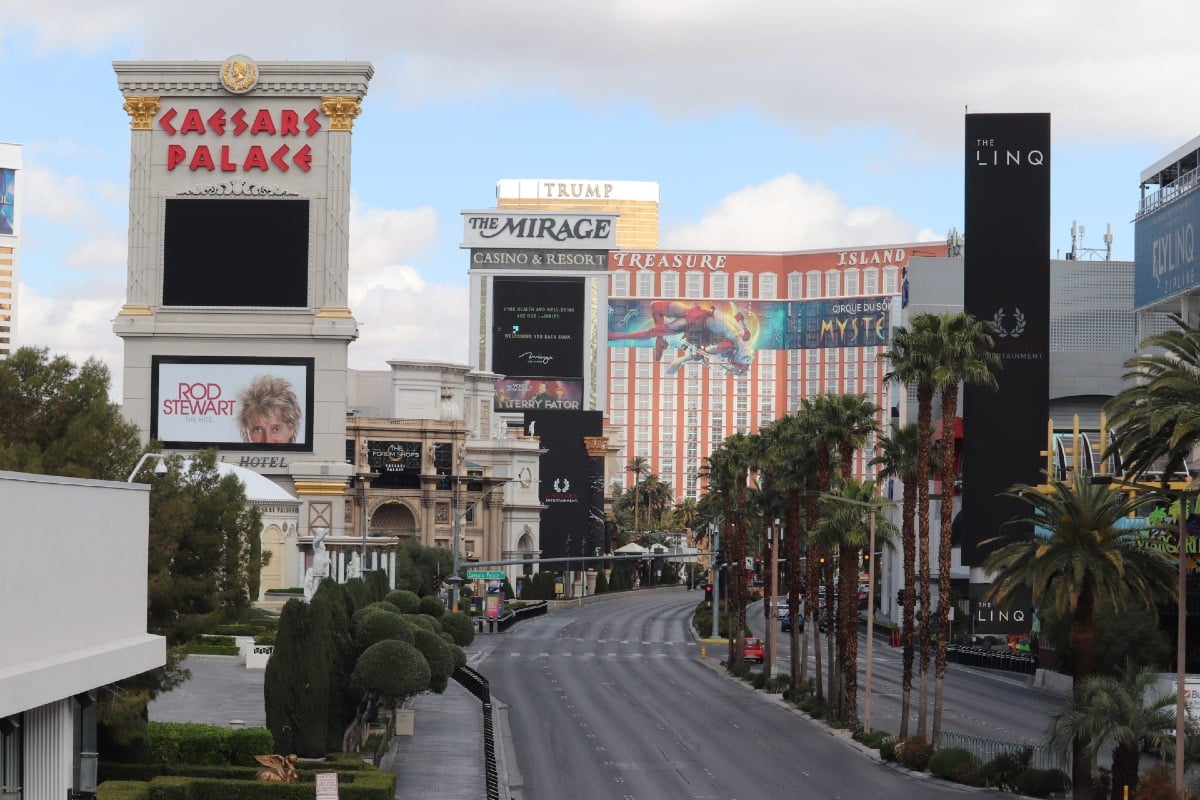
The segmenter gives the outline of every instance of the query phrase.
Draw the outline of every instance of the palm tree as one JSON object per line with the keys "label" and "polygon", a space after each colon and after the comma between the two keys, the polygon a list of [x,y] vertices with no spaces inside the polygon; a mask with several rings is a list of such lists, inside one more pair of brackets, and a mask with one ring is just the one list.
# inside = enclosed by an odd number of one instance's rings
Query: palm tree
{"label": "palm tree", "polygon": [[1174,691],[1157,691],[1159,677],[1153,667],[1146,665],[1136,668],[1130,662],[1120,675],[1092,675],[1083,681],[1080,690],[1064,708],[1051,717],[1047,735],[1047,745],[1055,751],[1070,753],[1079,738],[1090,742],[1089,755],[1094,760],[1104,746],[1112,746],[1112,778],[1110,800],[1121,800],[1127,786],[1130,797],[1137,795],[1142,745],[1165,754],[1172,748],[1172,739],[1166,732],[1174,729],[1176,696]]}
{"label": "palm tree", "polygon": [[799,568],[802,560],[801,541],[807,530],[801,516],[801,506],[804,492],[816,470],[815,455],[802,415],[789,415],[777,420],[761,432],[765,443],[764,468],[770,473],[772,485],[778,485],[784,495],[783,510],[785,557],[787,565],[787,591],[790,626],[790,655],[792,664],[800,664],[800,670],[793,669],[790,678],[792,688],[797,690],[807,677],[807,641],[805,637],[805,654],[800,654],[801,638],[798,634],[800,622],[800,606],[805,577]]}
{"label": "palm tree", "polygon": [[925,736],[928,705],[928,669],[931,643],[929,545],[929,501],[930,447],[932,424],[932,408],[935,386],[933,375],[936,353],[935,342],[929,331],[936,325],[936,315],[919,313],[913,317],[911,327],[899,327],[894,334],[891,347],[885,354],[890,368],[884,380],[914,387],[917,399],[917,460],[915,481],[917,489],[916,503],[917,517],[916,537],[920,616],[917,647],[921,680],[919,694],[917,735]]}
{"label": "palm tree", "polygon": [[650,468],[648,459],[641,456],[635,456],[629,460],[624,471],[633,473],[635,482],[633,487],[634,497],[634,523],[635,535],[639,528],[639,524],[640,520],[639,515],[638,500],[640,492],[638,491],[641,476],[648,473]]}
{"label": "palm tree", "polygon": [[728,664],[735,671],[741,668],[745,625],[745,545],[746,528],[744,512],[747,504],[746,475],[749,462],[748,436],[737,434],[730,437],[707,458],[705,473],[708,486],[717,493],[722,511],[723,526],[722,537],[730,564],[729,579],[726,589],[729,638]]}
{"label": "palm tree", "polygon": [[870,462],[880,467],[880,478],[897,478],[903,483],[901,532],[903,567],[902,650],[902,698],[899,737],[907,739],[910,713],[914,648],[913,641],[915,594],[915,524],[917,485],[916,475],[917,457],[917,424],[911,423],[891,429],[891,434],[881,439],[881,454]]}
{"label": "palm tree", "polygon": [[[837,616],[837,662],[840,675],[838,686],[844,719],[856,719],[856,671],[852,674],[845,671],[846,665],[857,664],[857,591],[861,562],[861,548],[851,541],[831,541],[831,552],[834,547],[838,553]],[[878,407],[862,395],[830,395],[820,399],[818,406],[821,420],[833,442],[838,459],[841,483],[845,484],[852,480],[854,469],[854,455],[865,443],[869,435],[877,431]]]}
{"label": "palm tree", "polygon": [[[1071,485],[1052,477],[1045,493],[1025,484],[1014,486],[1004,494],[1029,504],[1030,511],[1008,523],[1017,527],[1011,534],[985,541],[983,545],[1000,544],[984,561],[984,569],[995,576],[985,599],[1004,602],[1023,587],[1030,586],[1035,605],[1053,606],[1060,615],[1070,617],[1075,701],[1082,706],[1082,685],[1092,673],[1096,601],[1106,596],[1119,612],[1132,600],[1148,607],[1173,596],[1175,567],[1163,552],[1142,546],[1123,520],[1157,499],[1150,494],[1130,497],[1108,485],[1090,484],[1086,478],[1075,474]],[[1072,773],[1074,800],[1090,800],[1092,794],[1090,744],[1088,736],[1077,736],[1073,742]]]}
{"label": "palm tree", "polygon": [[[837,495],[844,500],[827,500],[823,502],[823,517],[814,534],[815,538],[822,540],[831,548],[836,547],[842,553],[850,552],[854,556],[848,567],[843,558],[839,568],[838,626],[843,660],[839,666],[844,679],[844,690],[841,703],[841,717],[852,730],[858,727],[857,699],[857,626],[858,616],[857,590],[860,563],[859,555],[870,547],[870,506],[875,504],[877,491],[873,480],[861,482],[853,478],[838,483]],[[876,514],[876,545],[885,545],[890,542],[892,526]]]}
{"label": "palm tree", "polygon": [[1125,471],[1136,478],[1153,468],[1162,468],[1164,483],[1172,473],[1178,472],[1200,442],[1200,345],[1200,328],[1192,327],[1175,318],[1177,328],[1150,336],[1141,343],[1141,348],[1159,351],[1135,356],[1125,362],[1125,379],[1131,383],[1104,406],[1113,430],[1113,438],[1105,457],[1120,452]]}
{"label": "palm tree", "polygon": [[934,702],[931,742],[936,749],[940,742],[943,688],[946,669],[950,611],[949,586],[954,485],[956,474],[955,451],[955,433],[960,385],[969,384],[994,388],[998,385],[992,371],[1001,367],[1000,357],[992,351],[992,323],[978,320],[964,312],[940,317],[940,335],[937,348],[938,356],[933,379],[941,398],[942,433],[938,463],[938,470],[942,484],[939,549],[939,592]]}

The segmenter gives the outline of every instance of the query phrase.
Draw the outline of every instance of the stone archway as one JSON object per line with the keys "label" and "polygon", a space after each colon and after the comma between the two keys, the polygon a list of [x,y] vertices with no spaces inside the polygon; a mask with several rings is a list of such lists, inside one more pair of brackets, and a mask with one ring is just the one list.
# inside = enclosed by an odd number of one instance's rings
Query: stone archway
{"label": "stone archway", "polygon": [[415,538],[419,539],[419,525],[418,518],[406,504],[396,500],[381,502],[372,512],[369,518],[369,535],[374,536],[389,536],[405,539]]}

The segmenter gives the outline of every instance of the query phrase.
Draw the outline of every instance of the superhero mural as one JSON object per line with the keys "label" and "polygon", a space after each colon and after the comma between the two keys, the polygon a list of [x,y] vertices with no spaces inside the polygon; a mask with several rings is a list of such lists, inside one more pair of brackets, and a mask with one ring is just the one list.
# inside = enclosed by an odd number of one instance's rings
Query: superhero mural
{"label": "superhero mural", "polygon": [[616,298],[609,300],[608,342],[610,347],[655,347],[655,361],[659,361],[669,347],[677,351],[666,373],[674,374],[686,363],[697,362],[733,375],[746,375],[757,350],[783,350],[886,345],[890,338],[890,298],[880,297],[839,300],[789,301],[628,299]]}

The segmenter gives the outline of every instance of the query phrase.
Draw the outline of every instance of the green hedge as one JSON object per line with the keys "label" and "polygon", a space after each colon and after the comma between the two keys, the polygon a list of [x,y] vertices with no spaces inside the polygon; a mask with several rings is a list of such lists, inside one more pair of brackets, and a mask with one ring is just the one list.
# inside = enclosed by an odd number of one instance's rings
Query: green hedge
{"label": "green hedge", "polygon": [[255,766],[254,755],[274,753],[274,738],[267,728],[230,729],[222,726],[188,723],[149,722],[148,727],[148,743],[152,762],[161,764],[228,765]]}
{"label": "green hedge", "polygon": [[[315,773],[331,771],[323,768],[319,770],[302,770],[296,783],[256,781],[252,775],[247,779],[225,779],[191,775],[162,775],[155,777],[148,783],[108,782],[99,785],[99,800],[228,800],[234,798],[245,800],[311,800],[315,792]],[[395,793],[395,775],[371,768],[357,771],[338,771],[339,800],[393,800]]]}

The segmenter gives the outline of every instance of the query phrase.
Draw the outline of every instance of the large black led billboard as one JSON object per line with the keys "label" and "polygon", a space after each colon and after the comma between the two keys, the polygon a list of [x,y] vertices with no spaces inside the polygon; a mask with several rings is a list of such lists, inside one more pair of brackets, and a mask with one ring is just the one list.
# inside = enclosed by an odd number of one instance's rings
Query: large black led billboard
{"label": "large black led billboard", "polygon": [[986,554],[978,543],[1003,533],[1001,526],[1025,509],[1023,503],[998,496],[1017,482],[1035,485],[1042,482],[1049,393],[1050,207],[1050,114],[970,114],[966,115],[964,307],[969,314],[993,324],[995,349],[1003,365],[996,375],[998,390],[970,385],[963,387],[963,563],[978,567]]}
{"label": "large black led billboard", "polygon": [[541,513],[540,545],[542,557],[592,556],[605,543],[592,540],[589,524],[590,495],[589,470],[590,463],[583,437],[602,435],[603,413],[598,411],[526,411],[524,415],[526,433],[539,437],[541,446],[546,451],[540,458],[539,500],[545,507]]}
{"label": "large black led billboard", "polygon": [[493,282],[492,370],[509,378],[559,378],[579,380],[583,378],[585,284],[583,278],[498,277]]}
{"label": "large black led billboard", "polygon": [[191,306],[293,308],[307,308],[310,240],[309,201],[296,199],[254,199],[172,198],[165,201],[163,241],[163,306]]}

